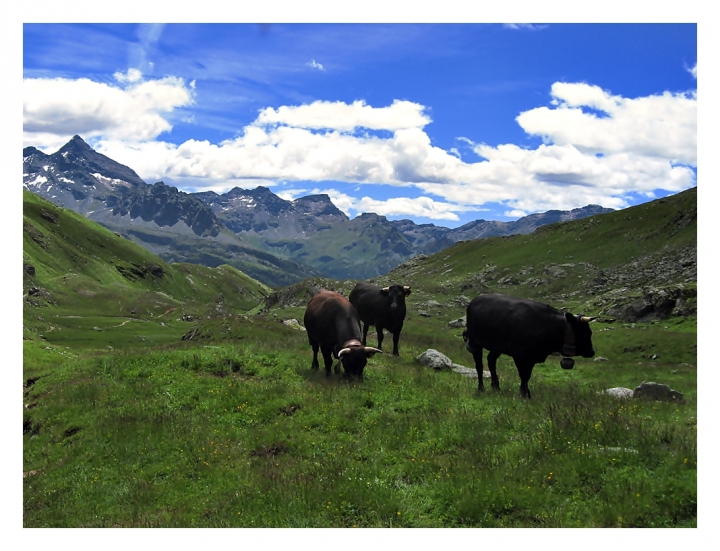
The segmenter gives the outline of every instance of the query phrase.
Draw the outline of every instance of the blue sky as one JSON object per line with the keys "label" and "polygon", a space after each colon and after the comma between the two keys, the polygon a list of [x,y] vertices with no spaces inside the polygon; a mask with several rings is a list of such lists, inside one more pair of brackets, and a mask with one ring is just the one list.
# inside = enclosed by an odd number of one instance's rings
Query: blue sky
{"label": "blue sky", "polygon": [[326,192],[351,218],[364,211],[454,227],[478,218],[504,220],[551,209],[571,209],[592,203],[619,209],[696,185],[697,147],[697,26],[693,24],[356,24],[27,24],[23,25],[23,142],[51,154],[77,133],[99,151],[134,169],[148,184],[160,180],[189,192],[266,185],[285,199]]}

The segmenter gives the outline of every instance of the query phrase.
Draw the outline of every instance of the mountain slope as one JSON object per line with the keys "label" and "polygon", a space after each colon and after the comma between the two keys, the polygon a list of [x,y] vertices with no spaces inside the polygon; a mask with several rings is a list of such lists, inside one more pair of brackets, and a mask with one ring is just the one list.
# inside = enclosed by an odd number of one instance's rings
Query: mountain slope
{"label": "mountain slope", "polygon": [[129,320],[146,321],[179,310],[175,315],[186,314],[206,316],[224,312],[243,313],[256,307],[270,291],[268,287],[228,265],[211,268],[189,264],[170,264],[141,247],[70,210],[59,207],[25,190],[23,218],[24,326],[32,332],[47,331],[47,318],[52,315],[57,320],[50,326],[57,330],[72,319],[88,317],[121,317]]}
{"label": "mountain slope", "polygon": [[209,205],[197,197],[160,182],[148,186],[133,170],[95,151],[77,135],[56,153],[48,155],[31,146],[23,150],[24,169],[23,182],[24,188],[50,200],[54,203],[76,211],[143,246],[170,262],[187,261],[212,266],[230,264],[269,285],[284,285],[320,273],[298,261],[278,258],[266,251],[260,251],[227,229],[218,219]]}
{"label": "mountain slope", "polygon": [[419,256],[399,266],[387,274],[374,279],[377,284],[400,283],[413,286],[415,299],[419,300],[424,293],[458,298],[462,302],[482,292],[500,292],[534,299],[632,321],[644,321],[676,315],[695,314],[697,300],[697,187],[675,195],[626,209],[589,218],[546,225],[531,234],[500,237],[463,242],[429,257]]}

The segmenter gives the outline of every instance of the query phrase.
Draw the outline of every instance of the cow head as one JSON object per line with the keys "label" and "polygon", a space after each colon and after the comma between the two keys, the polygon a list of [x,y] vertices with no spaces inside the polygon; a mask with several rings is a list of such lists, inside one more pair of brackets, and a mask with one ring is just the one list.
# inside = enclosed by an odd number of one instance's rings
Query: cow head
{"label": "cow head", "polygon": [[402,310],[405,306],[405,299],[411,292],[410,286],[392,285],[384,288],[380,291],[383,296],[389,297],[389,305],[391,310]]}
{"label": "cow head", "polygon": [[576,316],[566,312],[565,318],[572,335],[574,350],[571,355],[578,355],[587,358],[593,357],[595,354],[591,338],[592,332],[588,322],[595,320],[597,317],[590,317],[579,315]]}
{"label": "cow head", "polygon": [[358,378],[361,382],[363,379],[363,372],[368,358],[372,357],[375,353],[382,353],[382,351],[376,348],[363,346],[359,341],[352,341],[345,344],[343,348],[337,354],[338,359],[342,364],[347,378]]}

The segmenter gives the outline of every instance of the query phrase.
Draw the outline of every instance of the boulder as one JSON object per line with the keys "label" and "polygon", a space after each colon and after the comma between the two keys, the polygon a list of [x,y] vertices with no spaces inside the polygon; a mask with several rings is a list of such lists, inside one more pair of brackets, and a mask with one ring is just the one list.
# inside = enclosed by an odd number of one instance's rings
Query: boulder
{"label": "boulder", "polygon": [[467,326],[466,325],[466,316],[463,316],[463,317],[453,320],[448,323],[448,326],[455,328],[459,328]]}
{"label": "boulder", "polygon": [[282,322],[285,326],[300,330],[305,331],[307,330],[295,319],[287,319]]}
{"label": "boulder", "polygon": [[417,357],[417,361],[421,364],[436,370],[451,370],[453,363],[448,357],[434,349],[428,349]]}
{"label": "boulder", "polygon": [[684,402],[684,398],[682,394],[666,385],[653,382],[644,382],[633,390],[633,398],[651,400],[671,402]]}
{"label": "boulder", "polygon": [[[452,364],[452,371],[463,376],[470,378],[477,378],[477,370],[474,368],[470,368],[456,364]],[[483,372],[483,378],[490,379],[491,375],[489,371],[485,370]]]}
{"label": "boulder", "polygon": [[613,396],[617,398],[626,399],[632,398],[634,393],[632,389],[621,387],[614,387],[600,392],[599,394],[607,394]]}

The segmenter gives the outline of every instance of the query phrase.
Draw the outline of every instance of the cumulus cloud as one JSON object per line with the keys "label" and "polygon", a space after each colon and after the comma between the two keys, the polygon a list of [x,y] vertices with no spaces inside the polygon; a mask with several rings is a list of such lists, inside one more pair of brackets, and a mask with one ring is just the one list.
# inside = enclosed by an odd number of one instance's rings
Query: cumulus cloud
{"label": "cumulus cloud", "polygon": [[380,200],[365,196],[359,199],[332,188],[328,189],[316,188],[311,190],[304,189],[300,190],[289,190],[277,193],[281,198],[292,200],[298,197],[313,194],[326,194],[338,208],[350,217],[365,212],[372,212],[380,215],[397,217],[398,216],[421,217],[437,220],[459,221],[458,212],[478,211],[483,209],[472,206],[459,206],[455,204],[438,201],[428,197],[409,198],[405,197],[396,197],[384,200]]}
{"label": "cumulus cloud", "polygon": [[360,128],[393,131],[410,128],[422,128],[431,122],[430,118],[424,114],[425,107],[413,102],[396,100],[388,107],[377,108],[367,105],[362,99],[349,104],[342,102],[316,101],[310,104],[297,106],[282,106],[277,109],[269,107],[261,111],[254,124],[258,126],[279,125],[312,129],[332,129],[347,132]]}
{"label": "cumulus cloud", "polygon": [[692,66],[694,67],[688,68],[688,70],[692,76],[696,79],[697,79],[697,63],[694,63],[696,64]]}
{"label": "cumulus cloud", "polygon": [[540,136],[545,142],[560,145],[571,145],[586,153],[634,153],[638,155],[667,159],[674,163],[697,165],[697,101],[695,93],[666,93],[634,99],[613,95],[597,86],[580,83],[554,83],[551,90],[554,108],[540,107],[521,113],[516,120],[528,134]]}
{"label": "cumulus cloud", "polygon": [[126,73],[115,73],[115,79],[126,87],[97,82],[84,78],[75,80],[62,78],[26,78],[23,82],[23,122],[26,145],[37,145],[44,135],[50,134],[67,139],[77,134],[87,138],[100,137],[113,140],[124,140],[130,142],[146,142],[173,128],[167,117],[175,108],[191,105],[193,101],[193,92],[181,78],[171,77],[155,80],[143,80],[140,71],[131,69]]}
{"label": "cumulus cloud", "polygon": [[[486,203],[502,203],[510,213],[572,208],[592,203],[615,208],[626,207],[632,194],[651,194],[656,190],[680,191],[695,184],[697,107],[696,92],[664,94],[628,99],[587,83],[555,83],[551,89],[551,103],[519,114],[516,121],[529,135],[541,137],[544,143],[533,149],[511,144],[488,145],[463,137],[457,138],[481,158],[475,162],[465,162],[454,147],[447,151],[434,145],[424,128],[431,122],[424,105],[398,99],[388,106],[375,107],[358,100],[353,103],[318,101],[309,104],[266,108],[233,139],[217,143],[192,139],[178,145],[155,139],[172,127],[168,119],[173,110],[193,103],[193,84],[174,77],[147,81],[133,71],[116,75],[118,86],[84,80],[24,79],[25,144],[35,146],[75,134],[93,138],[97,150],[137,171],[146,181],[170,180],[181,188],[222,190],[236,186],[251,187],[254,182],[339,182],[412,186],[421,189],[426,197],[377,201],[369,197],[357,199],[333,190],[327,191],[337,206],[348,213],[358,209],[396,216],[416,216],[457,221],[457,213],[481,208]],[[283,190],[288,199],[294,192]]]}

